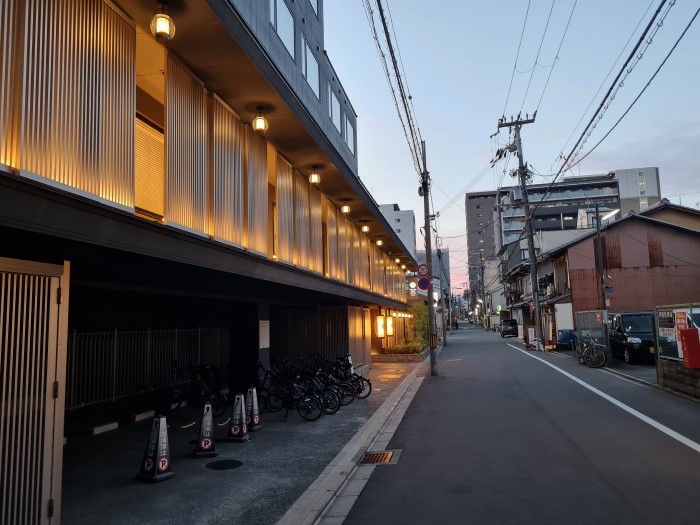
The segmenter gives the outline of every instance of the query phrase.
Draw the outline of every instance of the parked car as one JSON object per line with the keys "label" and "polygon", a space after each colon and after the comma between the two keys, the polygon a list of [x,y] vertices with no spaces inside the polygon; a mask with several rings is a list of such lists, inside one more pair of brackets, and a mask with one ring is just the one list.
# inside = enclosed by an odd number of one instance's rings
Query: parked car
{"label": "parked car", "polygon": [[518,336],[518,322],[514,319],[505,319],[501,321],[501,337],[511,336],[516,337]]}
{"label": "parked car", "polygon": [[654,312],[631,312],[629,313],[617,313],[612,316],[609,335],[612,356],[621,356],[628,365],[636,360],[654,360],[655,356],[654,337]]}
{"label": "parked car", "polygon": [[564,329],[566,330],[560,330],[556,345],[557,350],[575,350],[578,337],[577,336],[574,330]]}

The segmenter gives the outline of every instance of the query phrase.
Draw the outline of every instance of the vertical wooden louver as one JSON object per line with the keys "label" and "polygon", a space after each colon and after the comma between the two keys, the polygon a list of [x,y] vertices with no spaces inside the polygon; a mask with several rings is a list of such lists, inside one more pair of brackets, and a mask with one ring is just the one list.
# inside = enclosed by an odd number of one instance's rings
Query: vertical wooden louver
{"label": "vertical wooden louver", "polygon": [[323,273],[323,238],[322,215],[322,196],[319,190],[312,186],[309,190],[309,207],[310,253],[309,270],[319,273]]}
{"label": "vertical wooden louver", "polygon": [[20,121],[20,111],[22,48],[22,7],[25,1],[19,0],[0,0],[0,163],[14,167],[18,167],[18,152]]}
{"label": "vertical wooden louver", "polygon": [[135,84],[135,28],[103,0],[67,0],[59,2],[23,2],[25,30],[23,48],[23,98],[20,117],[21,126],[18,167],[22,170],[128,207],[133,208]]}
{"label": "vertical wooden louver", "polygon": [[172,55],[168,54],[166,70],[166,179],[167,183],[166,202],[166,222],[176,224],[198,233],[209,234],[208,144],[207,93],[200,81],[186,70]]}
{"label": "vertical wooden louver", "polygon": [[344,282],[348,282],[348,250],[346,221],[344,215],[338,213],[337,218],[338,250],[338,256],[337,273],[336,278]]}
{"label": "vertical wooden louver", "polygon": [[47,387],[55,366],[55,334],[51,328],[56,319],[52,315],[51,299],[52,283],[49,277],[0,272],[0,455],[0,524],[33,524],[46,522],[46,502],[49,498],[52,463],[52,434],[54,430],[47,422],[53,416],[53,397]]}
{"label": "vertical wooden louver", "polygon": [[243,245],[244,213],[244,190],[242,165],[243,157],[242,153],[243,143],[242,139],[244,126],[236,114],[222,101],[218,97],[214,97],[212,114],[213,122],[213,167],[213,234],[215,238],[241,246]]}
{"label": "vertical wooden louver", "polygon": [[245,125],[245,166],[247,197],[246,207],[247,211],[246,224],[246,249],[267,256],[268,248],[268,185],[267,162],[267,144],[265,140],[252,130],[251,126]]}
{"label": "vertical wooden louver", "polygon": [[329,276],[335,279],[338,279],[338,243],[337,220],[337,213],[336,209],[330,200],[326,199],[324,208],[325,220],[327,227],[328,261]]}
{"label": "vertical wooden louver", "polygon": [[283,262],[290,263],[294,263],[294,188],[293,171],[291,165],[282,157],[276,153],[275,161],[277,208],[278,259]]}
{"label": "vertical wooden louver", "polygon": [[356,284],[355,279],[355,259],[353,251],[353,246],[354,228],[351,222],[346,219],[345,221],[345,231],[347,262],[347,282],[354,285]]}
{"label": "vertical wooden louver", "polygon": [[370,288],[370,270],[369,253],[368,240],[364,234],[360,234],[360,251],[361,281],[360,285],[364,288]]}
{"label": "vertical wooden louver", "polygon": [[294,263],[298,266],[305,269],[309,269],[310,258],[309,221],[309,184],[308,179],[295,169],[293,176],[294,184],[294,242],[295,246],[294,253]]}

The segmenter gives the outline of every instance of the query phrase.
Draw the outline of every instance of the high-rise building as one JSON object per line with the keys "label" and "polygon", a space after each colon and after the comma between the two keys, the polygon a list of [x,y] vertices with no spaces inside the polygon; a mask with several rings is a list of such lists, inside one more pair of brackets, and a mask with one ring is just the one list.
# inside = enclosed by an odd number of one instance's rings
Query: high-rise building
{"label": "high-rise building", "polygon": [[472,293],[471,298],[475,301],[475,293],[480,290],[482,277],[481,266],[484,260],[495,257],[499,248],[498,223],[498,214],[495,212],[498,192],[494,191],[467,193],[465,197],[466,223],[468,255],[468,274],[469,288]]}

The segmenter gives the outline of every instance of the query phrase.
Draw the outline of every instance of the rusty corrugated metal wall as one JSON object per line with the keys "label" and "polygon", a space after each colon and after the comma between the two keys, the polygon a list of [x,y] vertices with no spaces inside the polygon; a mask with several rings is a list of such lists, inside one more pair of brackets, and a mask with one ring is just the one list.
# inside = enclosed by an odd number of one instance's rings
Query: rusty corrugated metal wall
{"label": "rusty corrugated metal wall", "polygon": [[[649,310],[660,304],[675,304],[697,301],[700,297],[700,236],[638,221],[628,221],[615,227],[615,235],[610,235],[610,230],[604,233],[605,275],[612,277],[607,283],[613,287],[613,292],[608,296],[610,303],[608,311],[634,311]],[[574,312],[601,309],[601,300],[599,278],[595,268],[595,237],[573,246],[567,254]]]}

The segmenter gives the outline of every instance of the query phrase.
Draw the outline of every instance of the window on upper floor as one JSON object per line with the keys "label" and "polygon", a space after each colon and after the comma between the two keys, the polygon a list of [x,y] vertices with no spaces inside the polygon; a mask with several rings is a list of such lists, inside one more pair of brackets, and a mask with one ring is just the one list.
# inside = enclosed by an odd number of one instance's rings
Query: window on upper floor
{"label": "window on upper floor", "polygon": [[341,114],[340,103],[337,96],[329,83],[329,101],[330,99],[329,108],[329,116],[339,133],[341,132]]}
{"label": "window on upper floor", "polygon": [[481,217],[484,215],[481,213],[477,213],[476,215],[477,217]]}
{"label": "window on upper floor", "polygon": [[397,222],[401,222],[401,219],[400,218],[396,218],[395,221],[395,222],[399,223]]}
{"label": "window on upper floor", "polygon": [[320,101],[320,83],[319,64],[304,34],[302,34],[302,73],[316,96]]}
{"label": "window on upper floor", "polygon": [[482,206],[480,205],[476,205],[476,209],[481,209]]}
{"label": "window on upper floor", "polygon": [[350,120],[346,117],[345,121],[346,123],[346,128],[345,139],[348,146],[352,154],[355,155],[355,130],[354,126]]}
{"label": "window on upper floor", "polygon": [[295,58],[295,42],[294,19],[292,14],[285,0],[269,0],[270,14],[270,23],[273,27],[289,53],[294,60]]}
{"label": "window on upper floor", "polygon": [[395,230],[397,233],[401,233],[401,229],[397,229]]}

